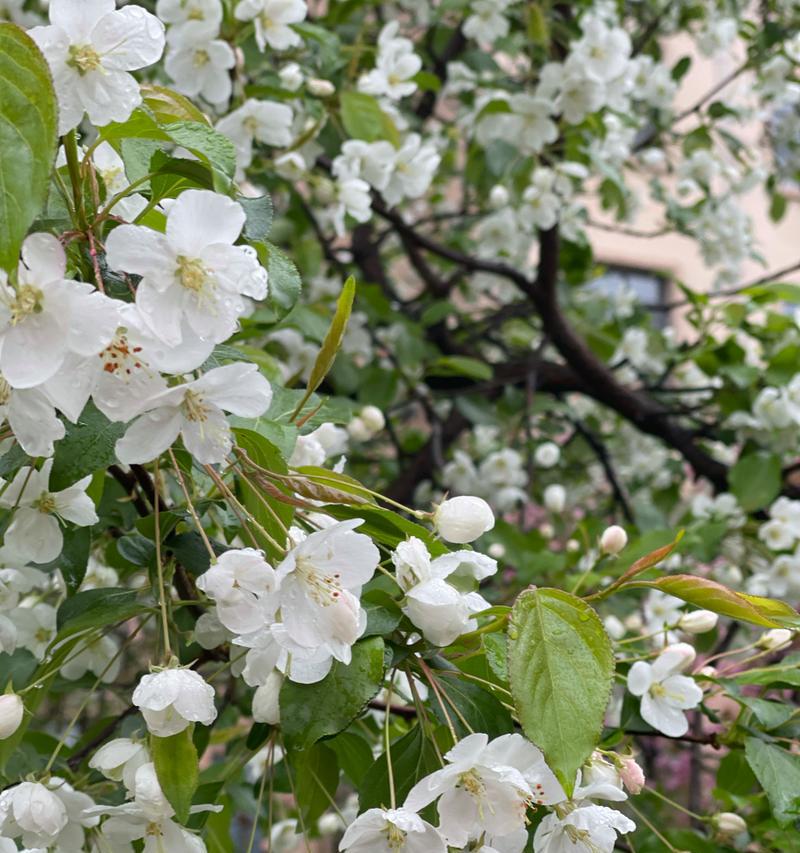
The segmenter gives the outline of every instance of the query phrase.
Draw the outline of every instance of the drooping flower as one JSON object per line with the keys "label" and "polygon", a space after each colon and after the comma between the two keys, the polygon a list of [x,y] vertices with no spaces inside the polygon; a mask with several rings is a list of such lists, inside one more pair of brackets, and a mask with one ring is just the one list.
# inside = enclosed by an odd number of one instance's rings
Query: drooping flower
{"label": "drooping flower", "polygon": [[150,732],[159,737],[169,737],[182,731],[195,721],[209,726],[217,716],[214,700],[214,690],[197,672],[188,669],[170,668],[154,673],[144,675],[134,691],[132,701],[141,711]]}
{"label": "drooping flower", "polygon": [[668,646],[652,664],[642,661],[634,662],[628,674],[628,689],[633,695],[641,697],[640,711],[642,718],[655,729],[671,737],[680,737],[688,731],[689,724],[684,711],[696,707],[702,699],[703,692],[693,679],[677,674],[691,664],[695,657],[695,650],[685,642]]}
{"label": "drooping flower", "polygon": [[164,26],[157,18],[141,7],[131,4],[117,11],[114,0],[51,0],[49,7],[50,26],[36,27],[28,32],[45,55],[52,73],[59,104],[59,133],[64,134],[78,125],[85,112],[95,126],[103,126],[113,121],[126,121],[142,100],[137,80],[128,72],[152,65],[161,57],[165,42]]}
{"label": "drooping flower", "polygon": [[234,246],[244,226],[245,214],[241,206],[231,199],[207,190],[186,190],[172,205],[167,217],[166,233],[162,234],[144,226],[122,225],[110,233],[106,244],[109,267],[143,276],[136,290],[136,304],[154,333],[171,346],[180,344],[183,337],[182,322],[185,318],[191,331],[202,339],[218,343],[230,337],[246,307],[243,298],[264,299],[267,291],[267,275],[251,247]]}
{"label": "drooping flower", "polygon": [[209,371],[197,380],[170,388],[152,397],[143,407],[147,411],[132,423],[123,437],[116,443],[116,453],[119,460],[126,464],[150,461],[168,449],[181,436],[187,450],[202,464],[217,464],[223,462],[232,446],[231,430],[223,411],[246,417],[256,417],[264,413],[269,406],[272,396],[270,385],[253,364],[233,363]]}
{"label": "drooping flower", "polygon": [[276,571],[265,562],[262,552],[249,548],[226,551],[203,575],[197,579],[197,587],[215,601],[219,621],[230,631],[241,634],[255,632],[271,622],[278,605]]}
{"label": "drooping flower", "polygon": [[430,643],[441,646],[449,645],[459,636],[478,627],[472,615],[485,609],[490,605],[478,592],[465,592],[447,581],[453,575],[464,573],[478,580],[494,574],[497,569],[496,561],[477,552],[463,551],[449,553],[432,560],[424,542],[413,536],[406,542],[400,543],[392,556],[398,583],[407,595],[402,609]]}
{"label": "drooping flower", "polygon": [[618,834],[633,832],[636,828],[636,824],[620,812],[607,807],[584,803],[567,812],[556,812],[547,815],[538,826],[534,838],[534,853],[610,853],[614,850]]}

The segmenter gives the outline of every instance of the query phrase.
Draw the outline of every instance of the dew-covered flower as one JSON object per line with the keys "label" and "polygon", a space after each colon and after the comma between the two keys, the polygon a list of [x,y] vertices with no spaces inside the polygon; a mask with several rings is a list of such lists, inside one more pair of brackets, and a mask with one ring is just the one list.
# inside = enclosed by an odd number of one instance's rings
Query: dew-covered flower
{"label": "dew-covered flower", "polygon": [[548,814],[538,826],[534,838],[534,853],[612,853],[616,845],[617,835],[632,832],[636,829],[636,824],[620,812],[607,807],[590,804],[582,804],[566,812]]}
{"label": "dew-covered flower", "polygon": [[103,126],[113,121],[126,121],[142,99],[137,81],[129,72],[149,66],[158,61],[163,51],[165,40],[164,26],[156,17],[138,5],[130,4],[117,11],[114,0],[51,0],[49,7],[50,26],[35,27],[29,33],[42,51],[50,66],[59,103],[59,133],[63,134],[77,126],[86,112],[95,126]]}
{"label": "dew-covered flower", "polygon": [[214,690],[196,671],[180,668],[170,668],[142,676],[133,694],[132,701],[141,711],[150,732],[159,737],[169,737],[182,731],[195,721],[209,726],[216,719],[217,713],[214,704]]}
{"label": "dew-covered flower", "polygon": [[392,809],[372,808],[359,815],[347,829],[340,843],[339,850],[348,853],[446,853],[446,843],[437,830],[413,811],[406,808]]}

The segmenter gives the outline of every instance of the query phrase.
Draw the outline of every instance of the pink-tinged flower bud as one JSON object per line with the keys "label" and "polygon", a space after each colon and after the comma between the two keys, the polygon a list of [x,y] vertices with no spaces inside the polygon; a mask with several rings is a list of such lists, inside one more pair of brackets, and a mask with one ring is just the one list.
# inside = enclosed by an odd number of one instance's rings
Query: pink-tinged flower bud
{"label": "pink-tinged flower bud", "polygon": [[717,614],[708,610],[697,610],[683,615],[678,622],[678,627],[685,632],[692,634],[701,634],[712,630],[717,624],[719,618]]}
{"label": "pink-tinged flower bud", "polygon": [[11,737],[17,730],[22,722],[24,710],[23,704],[21,698],[13,692],[0,696],[0,739],[5,739]]}
{"label": "pink-tinged flower bud", "polygon": [[645,776],[642,769],[633,757],[624,757],[620,759],[619,774],[623,784],[630,793],[636,795],[640,793],[644,786],[645,782]]}
{"label": "pink-tinged flower bud", "polygon": [[623,528],[617,525],[612,525],[605,530],[601,536],[600,541],[600,549],[605,554],[612,555],[616,555],[626,546],[628,539],[627,534]]}
{"label": "pink-tinged flower bud", "polygon": [[793,635],[792,630],[781,628],[767,630],[762,634],[757,643],[758,647],[764,650],[771,651],[784,646],[791,642]]}
{"label": "pink-tinged flower bud", "polygon": [[494,527],[495,521],[494,515],[489,505],[483,499],[472,496],[460,496],[443,501],[436,509],[433,518],[434,526],[441,537],[446,541],[457,544],[464,544],[472,542],[486,532]]}
{"label": "pink-tinged flower bud", "polygon": [[729,812],[722,812],[713,816],[712,823],[716,830],[719,837],[725,839],[732,839],[741,834],[747,831],[747,825],[744,819],[735,813]]}

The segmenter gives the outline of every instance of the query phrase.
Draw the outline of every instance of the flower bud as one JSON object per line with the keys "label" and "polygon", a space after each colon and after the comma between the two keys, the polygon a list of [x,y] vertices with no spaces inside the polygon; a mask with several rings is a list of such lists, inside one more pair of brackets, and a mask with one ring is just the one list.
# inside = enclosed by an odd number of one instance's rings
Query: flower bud
{"label": "flower bud", "polygon": [[465,544],[473,541],[494,527],[495,521],[494,515],[488,503],[482,499],[474,496],[459,496],[443,501],[436,509],[433,516],[434,526],[441,537],[446,541],[457,544]]}
{"label": "flower bud", "polygon": [[383,412],[377,407],[373,405],[369,405],[364,407],[360,413],[360,417],[369,430],[373,433],[377,433],[384,429],[385,425],[385,418]]}
{"label": "flower bud", "polygon": [[504,544],[496,542],[490,545],[488,549],[488,553],[492,558],[497,559],[502,559],[505,555],[506,550]]}
{"label": "flower bud", "polygon": [[552,442],[545,442],[537,447],[534,453],[534,459],[537,465],[542,468],[550,468],[557,464],[560,458],[561,452],[559,446]]}
{"label": "flower bud", "polygon": [[23,704],[21,698],[17,695],[13,693],[9,693],[0,696],[0,740],[11,737],[17,730],[22,722],[24,710]]}
{"label": "flower bud", "polygon": [[332,96],[335,92],[335,87],[330,81],[317,78],[313,78],[308,81],[307,86],[309,92],[315,96],[324,98]]}
{"label": "flower bud", "polygon": [[561,484],[551,484],[545,488],[543,498],[545,507],[550,511],[554,513],[562,513],[566,502],[566,490]]}
{"label": "flower bud", "polygon": [[623,528],[617,525],[612,525],[605,530],[601,536],[600,541],[600,549],[604,554],[615,555],[625,548],[628,540],[627,534]]}
{"label": "flower bud", "polygon": [[608,616],[604,619],[604,628],[609,637],[614,640],[619,640],[625,635],[626,631],[625,626],[619,618],[612,614]]}
{"label": "flower bud", "polygon": [[722,812],[712,816],[712,823],[720,838],[732,839],[744,832],[747,832],[747,825],[744,819],[737,814],[732,812]]}
{"label": "flower bud", "polygon": [[781,628],[776,628],[764,632],[756,643],[757,647],[769,651],[777,649],[786,645],[791,642],[793,635],[792,630]]}
{"label": "flower bud", "polygon": [[712,630],[717,624],[719,618],[717,614],[708,610],[698,610],[684,614],[680,619],[678,623],[678,627],[685,632],[692,634],[701,634]]}
{"label": "flower bud", "polygon": [[640,631],[643,627],[643,621],[641,615],[635,612],[625,618],[624,623],[627,630],[633,633]]}
{"label": "flower bud", "polygon": [[355,416],[347,425],[347,432],[351,438],[358,442],[367,442],[372,438],[373,434],[361,416]]}
{"label": "flower bud", "polygon": [[552,524],[546,522],[539,526],[539,531],[542,536],[546,539],[552,539],[555,534],[555,530]]}
{"label": "flower bud", "polygon": [[492,187],[489,196],[489,204],[494,209],[498,209],[507,205],[510,197],[507,188],[499,184]]}
{"label": "flower bud", "polygon": [[717,670],[714,666],[710,665],[706,665],[699,669],[696,674],[699,677],[712,679],[717,677]]}
{"label": "flower bud", "polygon": [[566,548],[567,552],[572,553],[577,553],[580,549],[580,544],[578,540],[572,538],[566,541]]}
{"label": "flower bud", "polygon": [[620,758],[619,774],[624,787],[632,794],[636,795],[640,793],[644,786],[645,782],[645,776],[643,770],[632,756],[628,756]]}
{"label": "flower bud", "polygon": [[278,73],[282,86],[289,91],[297,91],[303,83],[304,76],[300,67],[297,63],[291,62],[281,68]]}

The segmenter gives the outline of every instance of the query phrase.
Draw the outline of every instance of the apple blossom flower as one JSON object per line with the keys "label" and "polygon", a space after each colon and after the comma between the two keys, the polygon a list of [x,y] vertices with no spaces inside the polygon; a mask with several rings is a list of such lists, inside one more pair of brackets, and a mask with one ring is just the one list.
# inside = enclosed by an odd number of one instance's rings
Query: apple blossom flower
{"label": "apple blossom flower", "polygon": [[197,587],[215,601],[217,617],[223,626],[234,633],[246,634],[259,630],[271,621],[278,607],[277,592],[277,579],[275,570],[266,563],[262,552],[251,548],[230,550],[223,553],[209,569],[197,579]]}
{"label": "apple blossom flower", "polygon": [[158,0],[156,7],[156,13],[163,23],[169,25],[166,41],[171,42],[177,41],[190,42],[197,39],[198,34],[204,35],[209,32],[215,35],[219,32],[223,16],[223,10],[221,0]]}
{"label": "apple blossom flower", "polygon": [[229,71],[235,64],[235,53],[228,43],[216,37],[216,26],[202,31],[195,31],[177,38],[170,38],[164,66],[179,92],[190,97],[200,96],[210,103],[217,105],[226,105],[232,93],[232,83]]}
{"label": "apple blossom flower", "polygon": [[121,666],[121,661],[118,656],[119,650],[119,642],[111,635],[102,635],[82,643],[77,652],[70,655],[59,671],[61,676],[69,680],[77,680],[89,671],[98,678],[102,683],[107,684],[113,683],[119,674]]}
{"label": "apple blossom flower", "polygon": [[357,817],[345,832],[338,849],[349,853],[446,853],[447,848],[444,840],[436,829],[408,808],[390,809],[373,808],[366,811]]}
{"label": "apple blossom flower", "polygon": [[24,708],[21,698],[16,693],[7,693],[0,696],[0,740],[6,739],[15,733],[23,720]]}
{"label": "apple blossom flower", "polygon": [[170,388],[152,397],[145,405],[146,412],[131,424],[125,434],[116,444],[116,453],[119,460],[125,464],[150,461],[168,449],[181,434],[186,449],[202,464],[222,463],[232,446],[232,436],[224,411],[244,417],[256,417],[264,413],[270,405],[272,393],[269,383],[258,371],[256,365],[239,362],[212,369],[196,380]]}
{"label": "apple blossom flower", "polygon": [[438,798],[439,830],[450,846],[464,847],[470,839],[480,838],[483,834],[504,835],[526,826],[526,812],[529,804],[551,804],[565,799],[563,789],[547,766],[540,751],[519,734],[503,735],[490,742],[487,734],[477,733],[462,739],[444,757],[447,763],[443,768],[426,776],[410,790],[403,807],[417,812]]}
{"label": "apple blossom flower", "polygon": [[642,661],[635,662],[629,671],[627,681],[628,689],[633,695],[641,697],[640,711],[642,718],[655,729],[671,737],[680,737],[688,731],[688,720],[683,712],[697,706],[702,699],[703,691],[692,678],[677,674],[694,660],[695,650],[687,644],[679,643],[667,647],[652,664]]}
{"label": "apple blossom flower", "polygon": [[48,458],[40,470],[29,467],[21,468],[0,497],[0,507],[15,508],[11,523],[6,532],[5,545],[27,560],[36,563],[46,563],[58,557],[63,545],[63,535],[59,520],[63,520],[80,527],[94,525],[99,520],[93,502],[86,492],[92,477],[87,476],[65,489],[54,492],[50,491],[49,483],[53,460]]}
{"label": "apple blossom flower", "polygon": [[305,0],[240,0],[233,11],[237,21],[255,21],[255,36],[258,47],[263,52],[268,44],[273,50],[282,51],[302,44],[302,38],[289,25],[302,22],[308,13]]}
{"label": "apple blossom flower", "polygon": [[131,4],[117,11],[114,0],[51,0],[49,7],[50,26],[34,27],[29,33],[41,50],[50,66],[59,103],[59,133],[64,134],[78,125],[85,112],[95,126],[103,126],[113,121],[126,121],[142,99],[137,82],[129,72],[149,66],[158,61],[162,54],[165,42],[164,26],[156,17],[139,6]]}
{"label": "apple blossom flower", "polygon": [[244,227],[245,213],[241,206],[231,199],[208,190],[185,190],[171,206],[168,214],[165,235],[138,225],[121,225],[112,231],[106,242],[108,264],[111,268],[142,275],[136,291],[136,304],[154,333],[170,346],[179,345],[183,338],[182,321],[185,317],[192,332],[204,340],[223,341],[231,335],[246,307],[242,296],[263,300],[267,292],[267,273],[261,266],[253,249],[234,245]]}
{"label": "apple blossom flower", "polygon": [[8,285],[4,273],[0,273],[0,371],[11,388],[24,389],[40,385],[57,372],[70,352],[85,356],[93,356],[104,348],[112,338],[117,326],[117,303],[98,292],[89,284],[66,279],[66,255],[59,241],[51,234],[37,233],[27,237],[23,244],[16,288]]}
{"label": "apple blossom flower", "polygon": [[436,507],[433,517],[434,526],[441,537],[447,541],[458,544],[465,544],[473,541],[489,530],[493,529],[495,521],[493,512],[484,499],[472,496],[458,496],[444,501]]}
{"label": "apple blossom flower", "polygon": [[203,680],[202,676],[193,670],[177,668],[168,668],[142,677],[133,694],[132,700],[140,709],[150,732],[159,737],[169,737],[182,731],[195,721],[209,726],[217,716],[214,700],[214,689]]}
{"label": "apple blossom flower", "polygon": [[308,649],[325,649],[336,659],[349,664],[351,657],[351,646],[366,629],[366,614],[359,601],[362,586],[372,578],[380,559],[379,552],[369,537],[353,531],[364,522],[358,518],[334,524],[326,529],[310,534],[290,551],[277,568],[281,617],[285,629],[292,642]]}
{"label": "apple blossom flower", "polygon": [[233,142],[236,150],[238,177],[244,177],[244,170],[251,164],[253,157],[253,145],[255,141],[274,147],[285,147],[291,144],[293,139],[293,112],[291,107],[286,104],[268,100],[258,100],[250,98],[239,107],[226,115],[217,123],[216,128]]}
{"label": "apple blossom flower", "polygon": [[445,554],[433,560],[423,542],[414,536],[407,541],[399,543],[392,556],[398,583],[407,595],[402,610],[420,630],[428,641],[439,646],[446,646],[463,634],[478,627],[472,615],[489,607],[488,603],[478,592],[465,592],[448,582],[447,578],[457,573],[479,580],[495,573],[498,566],[493,559],[472,551],[462,551]]}
{"label": "apple blossom flower", "polygon": [[[106,190],[107,202],[115,195],[128,189],[130,183],[127,178],[123,159],[109,143],[104,141],[95,147],[91,156],[96,172],[102,180]],[[128,221],[135,219],[147,205],[147,201],[145,197],[137,192],[120,199],[110,208],[114,214]]]}
{"label": "apple blossom flower", "polygon": [[135,788],[135,775],[139,768],[150,761],[148,750],[144,744],[127,738],[117,738],[102,745],[92,756],[88,763],[89,767],[97,770],[107,778],[113,781],[123,781],[128,793],[132,795]]}
{"label": "apple blossom flower", "polygon": [[539,467],[544,468],[550,468],[557,464],[560,458],[561,454],[559,446],[553,442],[544,442],[536,447],[534,454],[534,460]]}
{"label": "apple blossom flower", "polygon": [[276,725],[280,723],[279,693],[284,677],[278,670],[274,670],[267,677],[264,683],[258,686],[254,694],[252,702],[252,716],[255,721]]}
{"label": "apple blossom flower", "polygon": [[374,69],[360,77],[357,86],[358,90],[367,94],[397,100],[410,95],[417,89],[417,84],[413,79],[422,67],[422,60],[414,51],[414,46],[410,39],[397,36],[399,25],[398,21],[391,21],[382,28],[378,38],[378,53]]}
{"label": "apple blossom flower", "polygon": [[545,816],[537,828],[534,838],[533,853],[612,853],[616,845],[617,835],[632,832],[636,829],[636,824],[620,812],[607,807],[587,804],[582,804],[565,813],[551,813]]}
{"label": "apple blossom flower", "polygon": [[58,418],[53,404],[40,387],[27,389],[12,389],[8,382],[0,375],[0,424],[6,419],[19,444],[28,455],[34,457],[45,457],[52,456],[54,449],[54,442],[65,436],[65,424]]}
{"label": "apple blossom flower", "polygon": [[50,846],[68,823],[67,811],[63,801],[44,785],[37,782],[26,781],[14,786],[6,788],[0,795],[0,834],[6,837],[14,838],[22,836],[25,846]]}

